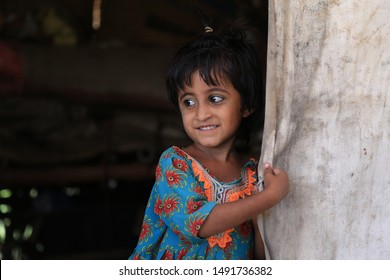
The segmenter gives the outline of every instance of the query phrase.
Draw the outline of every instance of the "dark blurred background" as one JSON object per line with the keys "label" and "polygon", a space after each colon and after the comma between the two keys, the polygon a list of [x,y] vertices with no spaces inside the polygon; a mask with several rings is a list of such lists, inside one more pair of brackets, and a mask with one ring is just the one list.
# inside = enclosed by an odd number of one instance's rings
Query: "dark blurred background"
{"label": "dark blurred background", "polygon": [[[231,0],[180,0],[1,0],[0,7],[0,259],[127,259],[136,243],[145,206],[154,181],[154,169],[161,152],[171,145],[184,146],[189,143],[182,129],[180,118],[168,105],[165,95],[164,79],[169,60],[178,46],[202,32],[202,25],[195,9],[200,8],[215,19],[215,29],[232,19],[243,18],[255,29],[251,35],[256,41],[265,70],[268,7],[266,0],[235,1]],[[261,132],[259,127],[250,143],[241,147],[243,151],[256,157],[260,154]]]}

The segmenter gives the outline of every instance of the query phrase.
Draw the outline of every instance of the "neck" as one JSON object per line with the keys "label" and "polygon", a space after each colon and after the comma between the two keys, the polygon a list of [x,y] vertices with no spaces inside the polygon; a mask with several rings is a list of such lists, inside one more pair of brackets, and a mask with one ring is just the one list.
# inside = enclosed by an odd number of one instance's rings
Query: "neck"
{"label": "neck", "polygon": [[208,161],[210,160],[222,163],[225,163],[230,161],[236,158],[238,155],[235,149],[234,148],[234,143],[228,146],[221,147],[215,148],[209,148],[202,146],[198,146],[198,145],[194,143],[194,144],[186,148],[186,151],[195,158],[201,161],[205,160]]}
{"label": "neck", "polygon": [[209,149],[202,146],[198,146],[194,144],[184,149],[188,154],[196,160],[204,167],[216,178],[221,182],[230,182],[239,178],[240,178],[243,164],[245,163],[243,157],[242,159],[236,151],[235,151],[233,145],[229,148],[215,148]]}

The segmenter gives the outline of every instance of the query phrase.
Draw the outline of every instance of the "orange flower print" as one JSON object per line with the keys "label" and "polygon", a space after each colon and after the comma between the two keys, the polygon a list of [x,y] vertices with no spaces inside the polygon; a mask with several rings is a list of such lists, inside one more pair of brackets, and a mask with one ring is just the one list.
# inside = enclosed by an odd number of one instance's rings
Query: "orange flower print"
{"label": "orange flower print", "polygon": [[141,258],[139,254],[135,254],[132,259],[133,260],[141,260]]}
{"label": "orange flower print", "polygon": [[162,177],[162,172],[161,167],[159,164],[156,168],[156,172],[155,177],[156,175],[156,181],[160,181],[160,180]]}
{"label": "orange flower print", "polygon": [[154,207],[154,213],[155,213],[160,216],[162,215],[164,206],[162,201],[161,200],[160,196],[158,196],[156,203]]}
{"label": "orange flower print", "polygon": [[193,235],[193,236],[197,236],[198,232],[203,224],[205,219],[203,216],[199,216],[197,215],[187,222],[186,223],[187,229],[185,229]]}
{"label": "orange flower print", "polygon": [[174,234],[179,236],[180,238],[182,236],[180,230],[176,227],[177,228],[173,228],[172,230]]}
{"label": "orange flower print", "polygon": [[174,152],[175,150],[176,154],[183,158],[186,158],[187,156],[187,155],[184,151],[177,147],[174,147]]}
{"label": "orange flower print", "polygon": [[230,253],[233,249],[234,251],[235,246],[234,246],[233,242],[227,242],[225,247],[222,249],[224,250],[226,254],[230,255]]}
{"label": "orange flower print", "polygon": [[186,213],[190,214],[195,212],[196,211],[201,207],[202,203],[201,201],[194,201],[192,197],[191,197],[188,202],[186,208]]}
{"label": "orange flower print", "polygon": [[143,222],[139,239],[143,241],[147,241],[150,236],[152,235],[150,222],[152,220],[145,218]]}
{"label": "orange flower print", "polygon": [[164,253],[161,258],[161,260],[173,260],[173,253],[167,249]]}
{"label": "orange flower print", "polygon": [[179,227],[176,227],[171,230],[175,233],[174,234],[178,236],[180,241],[179,244],[179,246],[183,247],[187,247],[192,246],[192,244],[186,237],[182,235],[182,232],[177,228]]}
{"label": "orange flower print", "polygon": [[180,235],[179,239],[180,239],[179,245],[182,246],[184,246],[189,247],[193,245],[190,240],[189,240],[185,237],[181,235]]}
{"label": "orange flower print", "polygon": [[180,173],[179,175],[178,172],[176,170],[172,171],[167,170],[165,174],[167,182],[169,186],[174,186],[181,185],[183,183],[183,179]]}
{"label": "orange flower print", "polygon": [[160,219],[157,221],[156,222],[155,226],[156,224],[156,228],[163,227],[164,227],[165,224],[163,220]]}
{"label": "orange flower print", "polygon": [[181,199],[174,194],[173,194],[164,199],[163,204],[163,210],[164,214],[168,216],[172,215],[175,211],[179,210],[180,201],[179,203],[179,200]]}
{"label": "orange flower print", "polygon": [[251,223],[247,221],[248,222],[245,222],[238,226],[238,230],[241,236],[244,236],[242,237],[246,238],[250,235],[252,231],[252,227]]}
{"label": "orange flower print", "polygon": [[179,159],[173,159],[172,162],[174,167],[183,171],[184,172],[186,172],[188,170],[188,166],[186,162],[186,161]]}
{"label": "orange flower print", "polygon": [[206,257],[207,258],[210,253],[211,255],[212,249],[212,247],[208,246],[207,245],[205,253]]}
{"label": "orange flower print", "polygon": [[184,249],[181,249],[178,253],[177,259],[180,260],[182,260],[185,255],[186,257],[186,255],[188,252],[188,248]]}
{"label": "orange flower print", "polygon": [[194,192],[200,195],[204,195],[204,188],[199,184],[195,184],[195,186],[193,188]]}

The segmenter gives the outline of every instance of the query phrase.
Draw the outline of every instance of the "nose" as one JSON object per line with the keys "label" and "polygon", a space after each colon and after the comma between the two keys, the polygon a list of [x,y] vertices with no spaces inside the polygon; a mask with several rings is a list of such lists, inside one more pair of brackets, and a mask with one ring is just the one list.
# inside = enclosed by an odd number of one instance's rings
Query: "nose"
{"label": "nose", "polygon": [[210,106],[208,106],[208,104],[201,103],[197,105],[196,116],[197,120],[202,121],[204,121],[208,119],[212,116],[212,112]]}

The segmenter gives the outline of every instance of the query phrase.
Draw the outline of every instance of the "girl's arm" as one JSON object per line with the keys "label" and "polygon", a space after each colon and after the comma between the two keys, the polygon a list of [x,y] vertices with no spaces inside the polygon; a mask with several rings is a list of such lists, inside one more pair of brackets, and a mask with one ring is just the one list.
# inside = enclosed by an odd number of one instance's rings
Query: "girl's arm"
{"label": "girl's arm", "polygon": [[287,173],[281,170],[272,168],[270,164],[266,163],[264,167],[264,183],[265,189],[262,191],[253,195],[240,200],[216,205],[210,213],[198,233],[198,237],[206,238],[222,232],[236,226],[269,209],[275,205],[287,195],[289,186]]}
{"label": "girl's arm", "polygon": [[255,234],[255,242],[254,259],[259,260],[265,260],[266,258],[264,243],[262,237],[260,233],[259,228],[257,225],[257,216],[254,218],[252,218],[252,223],[254,228]]}

